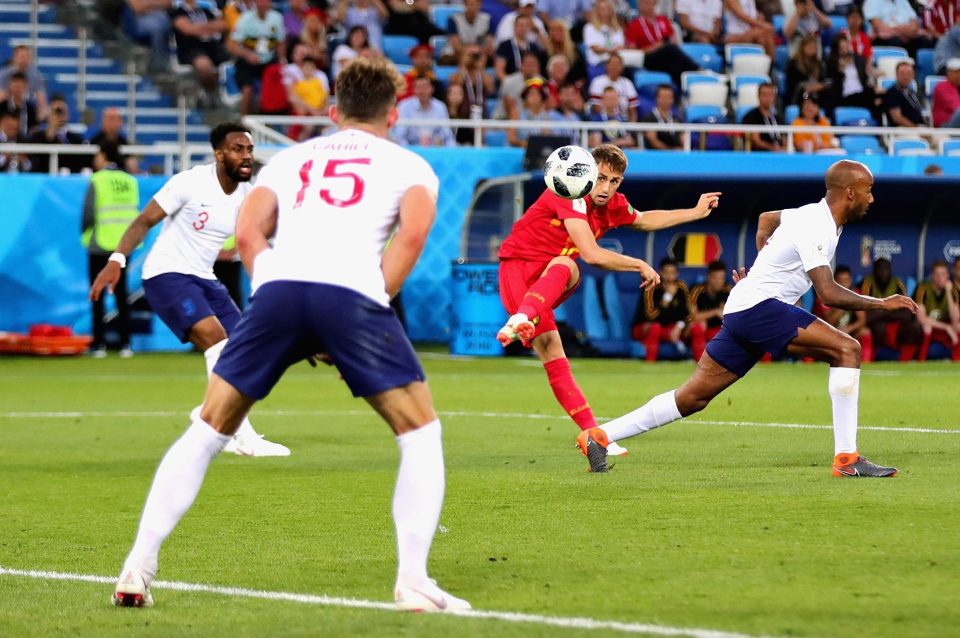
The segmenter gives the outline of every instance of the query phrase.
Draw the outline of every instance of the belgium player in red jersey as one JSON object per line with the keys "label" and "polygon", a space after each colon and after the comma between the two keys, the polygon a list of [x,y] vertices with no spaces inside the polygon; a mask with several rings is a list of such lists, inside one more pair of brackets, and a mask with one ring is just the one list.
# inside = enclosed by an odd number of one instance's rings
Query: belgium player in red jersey
{"label": "belgium player in red jersey", "polygon": [[720,193],[704,193],[694,208],[670,211],[661,210],[637,212],[617,190],[622,183],[627,164],[625,154],[616,146],[604,143],[592,152],[599,169],[597,184],[586,198],[566,201],[547,189],[516,223],[500,249],[499,285],[502,302],[511,316],[496,337],[505,346],[516,340],[534,349],[543,364],[554,395],[569,416],[584,430],[595,426],[595,420],[588,402],[574,379],[557,330],[553,310],[568,298],[579,283],[580,271],[576,260],[581,256],[586,263],[608,270],[640,273],[644,289],[659,282],[657,271],[644,261],[601,248],[596,241],[611,228],[626,226],[641,231],[653,231],[704,218],[718,205]]}

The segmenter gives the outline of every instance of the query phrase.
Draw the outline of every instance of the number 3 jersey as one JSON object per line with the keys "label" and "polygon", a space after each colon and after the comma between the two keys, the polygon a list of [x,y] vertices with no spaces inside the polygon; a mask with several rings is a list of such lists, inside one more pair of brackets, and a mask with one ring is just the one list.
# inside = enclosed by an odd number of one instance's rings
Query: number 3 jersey
{"label": "number 3 jersey", "polygon": [[167,215],[163,222],[162,229],[143,266],[143,280],[165,273],[177,273],[191,275],[214,281],[213,265],[226,239],[234,234],[239,207],[246,194],[254,187],[248,182],[241,182],[232,194],[224,193],[217,175],[215,162],[198,166],[174,175],[152,198]]}
{"label": "number 3 jersey", "polygon": [[435,196],[438,189],[438,179],[429,164],[416,154],[389,141],[356,129],[347,129],[327,137],[315,138],[285,150],[275,156],[259,174],[256,185],[274,191],[278,201],[278,214],[274,248],[257,255],[252,282],[254,289],[267,282],[281,280],[304,281],[336,285],[354,290],[384,305],[389,303],[381,268],[381,257],[386,244],[398,221],[400,201],[405,192],[413,186],[422,185]]}

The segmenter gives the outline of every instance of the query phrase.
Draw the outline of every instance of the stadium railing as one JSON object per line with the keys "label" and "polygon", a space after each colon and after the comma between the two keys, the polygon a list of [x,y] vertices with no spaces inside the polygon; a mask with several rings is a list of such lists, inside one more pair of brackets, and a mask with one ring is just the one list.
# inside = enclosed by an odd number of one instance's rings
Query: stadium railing
{"label": "stadium railing", "polygon": [[[178,170],[184,170],[193,165],[194,158],[204,158],[213,156],[209,144],[171,144],[126,145],[120,146],[121,154],[143,157],[158,157],[163,159],[164,174],[171,175]],[[82,144],[59,144],[1,143],[0,154],[11,153],[29,155],[46,155],[50,156],[49,175],[57,175],[60,171],[60,156],[83,156],[92,157],[99,149],[98,145]]]}

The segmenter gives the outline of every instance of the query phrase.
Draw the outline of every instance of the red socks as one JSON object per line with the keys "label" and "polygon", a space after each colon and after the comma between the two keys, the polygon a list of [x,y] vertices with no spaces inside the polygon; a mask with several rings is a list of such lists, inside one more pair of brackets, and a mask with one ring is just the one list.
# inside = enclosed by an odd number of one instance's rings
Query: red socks
{"label": "red socks", "polygon": [[573,378],[569,362],[565,357],[544,363],[549,383],[557,400],[567,413],[583,431],[597,425],[590,407],[584,395]]}
{"label": "red socks", "polygon": [[570,280],[571,272],[565,265],[555,264],[547,269],[541,278],[532,285],[525,294],[516,312],[525,314],[530,320],[537,317],[547,308],[552,308],[565,291]]}
{"label": "red socks", "polygon": [[866,362],[872,362],[874,359],[873,337],[871,331],[865,331],[858,337],[857,337],[861,345],[861,361]]}

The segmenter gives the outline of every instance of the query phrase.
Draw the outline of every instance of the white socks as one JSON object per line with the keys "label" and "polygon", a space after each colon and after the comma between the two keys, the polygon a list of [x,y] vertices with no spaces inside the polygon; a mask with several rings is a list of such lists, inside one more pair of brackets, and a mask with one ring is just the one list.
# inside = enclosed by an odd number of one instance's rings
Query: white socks
{"label": "white socks", "polygon": [[600,428],[607,434],[610,441],[616,441],[631,437],[665,425],[681,418],[675,399],[675,389],[654,397],[643,406],[623,416],[603,424]]}
{"label": "white socks", "polygon": [[853,368],[830,367],[828,386],[832,404],[833,422],[835,441],[835,454],[857,452],[857,447],[856,441],[858,420],[858,406],[860,369]]}
{"label": "white socks", "polygon": [[[227,343],[228,339],[223,339],[204,351],[205,360],[208,378],[209,378],[219,357]],[[244,418],[235,434],[250,438],[259,436],[253,428],[248,418]]]}
{"label": "white socks", "polygon": [[398,555],[398,584],[417,586],[427,579],[427,560],[433,537],[439,521],[445,488],[444,465],[441,437],[441,425],[438,419],[420,428],[396,437],[400,450],[400,463],[393,501],[393,515],[397,533]]}
{"label": "white socks", "polygon": [[193,503],[199,491],[211,460],[221,451],[231,437],[219,433],[199,418],[199,408],[192,413],[192,423],[185,432],[169,449],[159,465],[145,505],[135,543],[123,568],[143,570],[148,581],[155,575],[157,556],[161,545]]}

